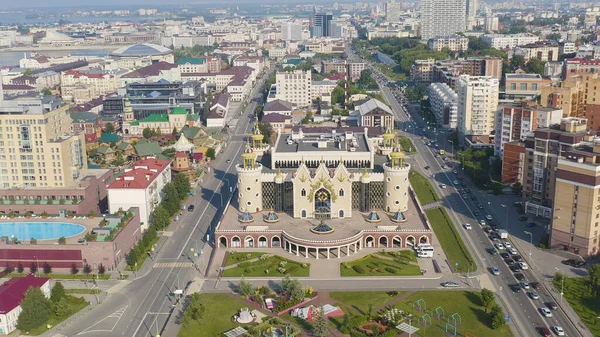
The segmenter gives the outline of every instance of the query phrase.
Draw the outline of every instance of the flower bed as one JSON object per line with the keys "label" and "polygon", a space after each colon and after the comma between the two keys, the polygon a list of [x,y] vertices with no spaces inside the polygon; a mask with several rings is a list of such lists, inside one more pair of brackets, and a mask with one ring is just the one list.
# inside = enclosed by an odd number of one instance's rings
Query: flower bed
{"label": "flower bed", "polygon": [[284,309],[281,311],[274,313],[278,316],[280,316],[287,313],[292,310],[303,306],[307,303],[316,299],[319,297],[317,293],[314,297],[306,299],[303,301],[288,308]]}

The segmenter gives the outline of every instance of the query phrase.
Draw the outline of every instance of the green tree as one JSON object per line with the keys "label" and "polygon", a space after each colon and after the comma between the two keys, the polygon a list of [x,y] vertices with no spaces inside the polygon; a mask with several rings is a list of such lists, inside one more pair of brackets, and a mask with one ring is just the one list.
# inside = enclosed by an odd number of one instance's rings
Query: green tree
{"label": "green tree", "polygon": [[515,55],[511,58],[510,63],[510,67],[512,71],[513,71],[519,68],[523,69],[526,63],[524,57],[521,55]]}
{"label": "green tree", "polygon": [[600,264],[594,264],[589,270],[588,274],[589,272],[590,283],[592,287],[597,292],[600,288]]}
{"label": "green tree", "polygon": [[187,326],[194,321],[197,322],[202,318],[205,310],[205,308],[201,300],[200,293],[194,293],[191,297],[189,301],[188,305],[183,315],[182,324],[185,326]]}
{"label": "green tree", "polygon": [[102,264],[101,263],[98,267],[98,273],[99,275],[103,275],[106,271],[106,267]]}
{"label": "green tree", "polygon": [[312,119],[313,115],[311,110],[307,110],[307,111],[304,118],[302,119],[301,124],[306,124],[310,123],[311,119]]}
{"label": "green tree", "polygon": [[23,274],[24,270],[24,267],[22,263],[18,263],[17,270],[17,271],[19,274]]}
{"label": "green tree", "polygon": [[254,288],[251,283],[242,278],[238,287],[238,291],[242,296],[247,297],[253,294],[254,292]]}
{"label": "green tree", "polygon": [[173,179],[173,183],[178,192],[180,200],[183,200],[191,189],[189,180],[188,176],[182,173],[177,173]]}
{"label": "green tree", "polygon": [[204,104],[203,109],[202,120],[205,122],[210,111],[210,109],[213,103],[213,97],[212,92],[209,92],[207,96],[206,95],[206,100]]}
{"label": "green tree", "polygon": [[514,194],[517,195],[521,195],[523,188],[522,184],[519,182],[515,182],[511,187]]}
{"label": "green tree", "polygon": [[74,262],[71,266],[71,270],[70,271],[72,275],[76,275],[79,271],[79,270]]}
{"label": "green tree", "polygon": [[543,76],[544,74],[545,62],[535,58],[531,58],[526,64],[524,70],[528,73],[533,73],[538,74]]}
{"label": "green tree", "polygon": [[152,224],[155,226],[157,230],[161,230],[165,229],[169,225],[170,217],[170,216],[167,210],[162,205],[158,205],[152,213]]}
{"label": "green tree", "polygon": [[469,39],[468,45],[468,49],[475,51],[481,51],[490,47],[488,43],[481,37],[477,37],[471,36],[467,39]]}
{"label": "green tree", "polygon": [[181,199],[178,191],[174,184],[171,182],[166,184],[163,188],[164,197],[161,205],[164,207],[171,216],[175,214],[179,211],[181,205],[180,203]]}
{"label": "green tree", "polygon": [[115,166],[120,166],[124,165],[125,161],[125,159],[122,153],[119,150],[116,155],[114,160],[112,161],[112,165]]}
{"label": "green tree", "polygon": [[216,156],[216,152],[214,148],[208,148],[206,154],[207,158],[212,159],[210,160],[214,160]]}
{"label": "green tree", "polygon": [[30,266],[30,273],[32,274],[36,274],[38,269],[37,263],[33,262],[32,262]]}
{"label": "green tree", "polygon": [[[136,264],[139,260],[140,258],[140,254],[139,247],[136,245],[131,248],[131,249],[127,255],[126,254],[126,259],[127,263],[130,268],[134,268]],[[85,273],[85,269],[84,267],[84,271]]]}
{"label": "green tree", "polygon": [[273,131],[271,124],[264,122],[259,122],[258,125],[259,130],[260,130],[264,137],[262,142],[272,145]]}
{"label": "green tree", "polygon": [[113,123],[110,122],[105,125],[105,130],[107,133],[111,133],[115,132],[115,128]]}
{"label": "green tree", "polygon": [[490,290],[484,287],[481,291],[481,297],[486,313],[490,307],[495,303],[495,297],[494,293]]}
{"label": "green tree", "polygon": [[318,313],[315,324],[313,328],[313,335],[320,337],[328,336],[329,332],[329,331],[327,319],[324,311],[322,306],[318,312]]}
{"label": "green tree", "polygon": [[48,88],[46,88],[42,90],[42,94],[45,96],[49,96],[52,95],[52,91]]}
{"label": "green tree", "polygon": [[300,302],[304,300],[305,294],[305,290],[304,288],[298,280],[293,280],[291,285],[292,285],[291,289],[290,290],[290,297],[293,302]]}
{"label": "green tree", "polygon": [[66,238],[64,237],[60,237],[58,240],[58,244],[63,245],[67,244],[66,243]]}
{"label": "green tree", "polygon": [[554,40],[558,41],[562,39],[562,37],[560,33],[549,33],[551,34],[547,34],[546,37],[547,40]]}
{"label": "green tree", "polygon": [[62,297],[54,306],[54,312],[56,316],[61,317],[67,316],[70,312],[70,309],[68,301],[66,297]]}
{"label": "green tree", "polygon": [[153,136],[154,134],[153,130],[151,128],[147,127],[143,129],[143,134],[142,132],[143,137],[147,139]]}
{"label": "green tree", "polygon": [[40,288],[29,287],[20,305],[22,309],[17,322],[17,328],[23,332],[28,332],[44,324],[49,319],[51,312],[51,303],[44,295]]}
{"label": "green tree", "polygon": [[46,261],[43,265],[43,273],[47,275],[51,273],[52,271],[52,266],[47,262]]}
{"label": "green tree", "polygon": [[178,133],[178,131],[176,127],[174,126],[172,131],[172,135],[177,135]]}
{"label": "green tree", "polygon": [[33,75],[33,71],[31,69],[27,69],[23,72],[23,75],[28,76],[29,76]]}
{"label": "green tree", "polygon": [[61,282],[56,282],[56,283],[51,292],[51,294],[50,301],[55,304],[62,298],[63,298],[67,297],[65,289]]}
{"label": "green tree", "polygon": [[491,308],[490,316],[491,314],[491,325],[492,329],[498,329],[504,326],[506,323],[503,311],[499,305],[496,305]]}

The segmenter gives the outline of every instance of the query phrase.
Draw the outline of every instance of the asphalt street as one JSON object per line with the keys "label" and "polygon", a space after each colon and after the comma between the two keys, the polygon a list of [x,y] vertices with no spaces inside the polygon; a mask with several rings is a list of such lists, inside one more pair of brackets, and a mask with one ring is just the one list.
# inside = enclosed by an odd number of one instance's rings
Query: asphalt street
{"label": "asphalt street", "polygon": [[[371,69],[379,75],[378,80],[380,87],[386,98],[392,105],[392,109],[398,120],[401,121],[399,133],[410,138],[419,153],[408,159],[413,167],[429,178],[440,196],[443,204],[448,210],[465,242],[469,246],[478,267],[478,273],[489,273],[497,295],[505,309],[505,313],[510,316],[510,324],[517,335],[526,336],[532,336],[539,335],[539,327],[562,326],[567,336],[580,336],[579,330],[573,326],[562,310],[553,311],[553,317],[545,317],[541,315],[539,309],[545,306],[545,302],[554,302],[553,298],[548,294],[548,289],[544,287],[537,290],[539,298],[534,300],[529,293],[533,289],[514,292],[510,287],[520,283],[500,255],[491,256],[485,249],[491,247],[492,243],[483,229],[478,223],[481,218],[488,214],[488,207],[493,207],[484,201],[480,201],[480,195],[468,194],[464,197],[457,192],[460,185],[455,187],[455,183],[461,173],[450,168],[442,169],[443,161],[435,157],[440,149],[426,144],[432,140],[436,140],[439,146],[450,154],[452,145],[447,140],[447,134],[441,130],[437,130],[428,127],[419,114],[419,106],[410,106],[408,111],[403,108],[394,94],[382,79],[381,75],[373,68]],[[530,269],[521,271],[527,282],[541,281],[534,271]],[[495,219],[497,223],[504,224],[503,228],[507,228],[509,222],[519,222],[514,218],[509,218],[507,210],[505,219]],[[500,276],[492,276],[491,271],[491,266],[497,266],[500,271]],[[467,223],[472,224],[472,230],[465,230],[462,225]],[[423,140],[421,136],[424,132],[429,139]],[[528,252],[520,251],[520,255],[524,257]],[[500,207],[513,207],[511,203]],[[483,210],[479,209],[478,204],[483,205]],[[445,184],[447,188],[442,188],[440,184]],[[475,212],[481,213],[476,217]],[[466,185],[474,190],[473,186]],[[427,170],[424,166],[430,166]]]}

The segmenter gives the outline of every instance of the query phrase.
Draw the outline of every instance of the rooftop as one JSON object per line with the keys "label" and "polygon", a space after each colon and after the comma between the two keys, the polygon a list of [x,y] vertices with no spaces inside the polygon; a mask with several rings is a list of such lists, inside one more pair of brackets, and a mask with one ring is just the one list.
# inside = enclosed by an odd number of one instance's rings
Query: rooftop
{"label": "rooftop", "polygon": [[542,80],[542,76],[538,74],[520,73],[506,73],[505,75],[508,80],[508,78],[513,79],[525,79],[529,80],[538,79]]}
{"label": "rooftop", "polygon": [[116,50],[109,54],[112,56],[121,57],[138,57],[145,56],[166,55],[172,53],[172,50],[168,48],[154,44],[148,43],[144,43],[142,44],[137,44],[123,47]]}
{"label": "rooftop", "polygon": [[146,159],[137,162],[132,165],[132,168],[128,169],[111,184],[107,187],[110,189],[146,189],[170,164],[170,160]]}
{"label": "rooftop", "polygon": [[287,133],[282,133],[277,144],[275,144],[275,151],[285,153],[295,152],[301,154],[303,152],[348,152],[352,146],[356,149],[352,152],[369,152],[369,148],[365,134],[355,134],[351,135],[343,132],[339,133],[310,133],[310,128],[308,128],[298,136]]}
{"label": "rooftop", "polygon": [[173,64],[162,61],[158,62],[150,65],[133,71],[122,76],[121,78],[146,78],[152,76],[159,76],[162,70],[168,70],[179,67],[175,64]]}
{"label": "rooftop", "polygon": [[292,103],[284,100],[277,99],[270,102],[267,102],[264,107],[264,111],[292,111]]}
{"label": "rooftop", "polygon": [[50,278],[36,277],[32,273],[24,277],[15,277],[0,285],[0,314],[7,314],[18,306],[19,306],[24,297],[25,294],[30,287],[40,288],[47,282],[49,282]]}

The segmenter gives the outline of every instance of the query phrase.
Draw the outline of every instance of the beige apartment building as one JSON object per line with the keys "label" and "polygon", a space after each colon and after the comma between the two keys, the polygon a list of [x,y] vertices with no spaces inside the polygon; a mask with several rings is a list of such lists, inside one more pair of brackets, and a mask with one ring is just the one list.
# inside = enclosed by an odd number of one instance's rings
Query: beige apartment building
{"label": "beige apartment building", "polygon": [[[61,73],[62,96],[63,100],[72,101],[76,103],[82,103],[96,97],[110,93],[115,92],[119,84],[119,73],[108,73],[101,71],[89,71],[69,70]],[[83,88],[88,93],[89,97],[82,97],[76,94],[76,90],[72,88]]]}
{"label": "beige apartment building", "polygon": [[312,80],[311,71],[296,70],[292,72],[277,72],[276,77],[276,87],[277,89],[276,98],[279,99],[290,102],[297,107],[303,107],[310,106],[311,102]]}
{"label": "beige apartment building", "polygon": [[566,153],[565,157],[558,159],[556,177],[554,207],[550,246],[554,248],[570,251],[585,257],[597,254],[599,246],[600,218],[600,139],[594,139],[592,151],[574,150]]}
{"label": "beige apartment building", "polygon": [[486,76],[477,76],[461,75],[458,82],[457,99],[457,127],[459,135],[459,144],[469,146],[490,146],[494,144],[495,130],[496,120],[495,120],[498,103],[498,98],[499,82],[497,78]]}
{"label": "beige apartment building", "polygon": [[514,55],[519,55],[523,56],[526,62],[534,58],[545,62],[550,61],[558,61],[559,51],[559,47],[558,43],[538,42],[515,47]]}

